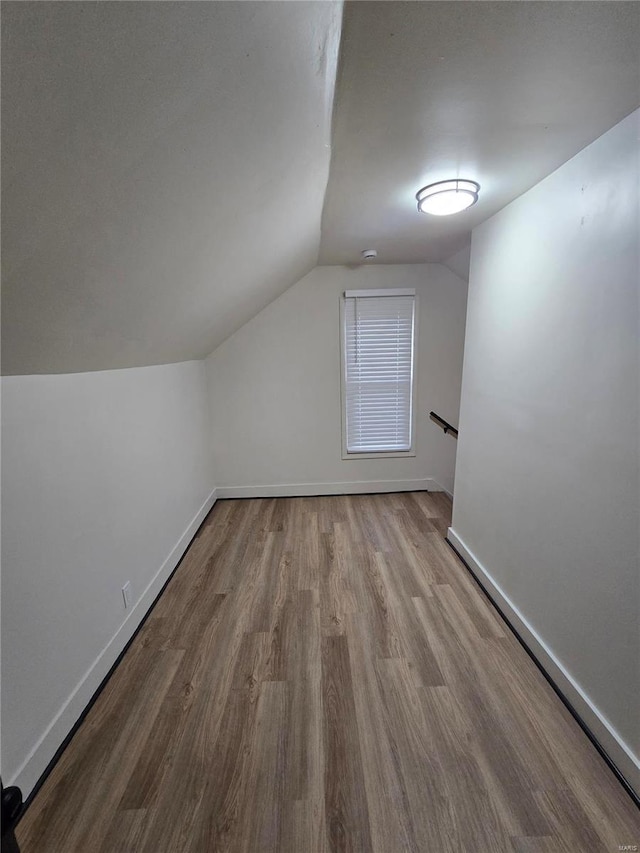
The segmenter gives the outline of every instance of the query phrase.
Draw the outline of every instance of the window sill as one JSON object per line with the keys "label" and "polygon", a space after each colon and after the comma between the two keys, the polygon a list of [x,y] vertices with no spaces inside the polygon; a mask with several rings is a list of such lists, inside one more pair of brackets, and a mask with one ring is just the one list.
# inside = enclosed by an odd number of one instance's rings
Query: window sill
{"label": "window sill", "polygon": [[386,451],[376,452],[360,453],[356,452],[352,453],[342,453],[342,460],[374,459],[389,458],[414,457],[416,456],[416,450],[410,450],[408,451]]}

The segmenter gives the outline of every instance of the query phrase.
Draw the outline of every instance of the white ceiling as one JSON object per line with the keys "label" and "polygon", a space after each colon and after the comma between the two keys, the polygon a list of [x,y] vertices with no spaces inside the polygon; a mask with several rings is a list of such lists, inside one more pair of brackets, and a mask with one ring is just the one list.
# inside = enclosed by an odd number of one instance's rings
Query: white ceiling
{"label": "white ceiling", "polygon": [[203,356],[317,264],[320,220],[330,158],[330,126],[342,9],[339,3],[240,2],[28,3],[2,3],[3,304],[2,365],[4,373],[72,372],[172,362]]}
{"label": "white ceiling", "polygon": [[[640,104],[640,4],[631,2],[356,2],[345,4],[340,72],[336,94],[331,169],[323,216],[320,262],[326,264],[356,263],[363,248],[377,248],[379,263],[442,261],[468,243],[470,230],[544,177],[632,111]],[[417,213],[414,195],[421,186],[450,177],[472,178],[482,185],[479,204],[459,216],[440,218]]]}
{"label": "white ceiling", "polygon": [[[382,264],[445,260],[454,268],[465,265],[470,230],[636,108],[640,89],[640,4],[616,2],[354,2],[346,8],[331,150],[331,118],[341,21],[340,2],[244,2],[3,2],[2,7],[2,95],[3,215],[2,368],[4,373],[73,372],[171,362],[204,356],[319,262],[354,264],[363,248],[376,248]],[[413,193],[424,184],[459,174],[482,183],[480,203],[457,217],[438,219],[417,214]]]}

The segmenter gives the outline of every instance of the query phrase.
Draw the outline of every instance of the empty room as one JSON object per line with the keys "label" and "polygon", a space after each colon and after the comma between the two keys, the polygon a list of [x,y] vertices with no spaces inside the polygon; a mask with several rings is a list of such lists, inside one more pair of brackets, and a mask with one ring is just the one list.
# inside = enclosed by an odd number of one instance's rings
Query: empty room
{"label": "empty room", "polygon": [[225,2],[14,2],[2,2],[1,583],[1,701],[2,853],[604,853],[640,849],[640,4],[635,2],[411,2],[236,0]]}

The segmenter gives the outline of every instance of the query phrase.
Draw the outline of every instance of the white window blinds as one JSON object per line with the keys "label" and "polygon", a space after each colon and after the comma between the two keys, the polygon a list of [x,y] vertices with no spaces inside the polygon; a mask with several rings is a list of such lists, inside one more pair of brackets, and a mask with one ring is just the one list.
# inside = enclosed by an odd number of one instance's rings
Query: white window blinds
{"label": "white window blinds", "polygon": [[344,394],[346,445],[347,453],[363,453],[393,451],[410,451],[412,444],[412,399],[415,296],[410,292],[382,291],[383,295],[359,295],[358,291],[346,291],[344,307]]}

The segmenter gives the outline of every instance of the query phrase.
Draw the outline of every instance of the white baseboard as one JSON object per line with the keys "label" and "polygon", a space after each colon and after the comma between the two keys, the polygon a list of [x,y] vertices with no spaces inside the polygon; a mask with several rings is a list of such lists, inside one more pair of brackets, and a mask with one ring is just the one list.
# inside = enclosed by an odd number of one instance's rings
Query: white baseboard
{"label": "white baseboard", "polygon": [[636,793],[640,796],[640,761],[603,714],[594,704],[583,689],[491,576],[489,572],[474,555],[453,528],[449,528],[447,538],[454,549],[465,562],[507,618],[554,683],[561,692]]}
{"label": "white baseboard", "polygon": [[429,478],[410,480],[393,480],[359,481],[324,483],[308,483],[217,487],[217,499],[232,498],[289,497],[299,497],[329,495],[350,494],[384,493],[406,491],[445,491],[434,479]]}
{"label": "white baseboard", "polygon": [[25,799],[29,795],[59,748],[80,717],[103,680],[135,632],[160,591],[183,555],[202,522],[215,503],[218,496],[215,488],[204,502],[179,539],[122,624],[86,672],[17,771],[5,784],[19,786]]}

